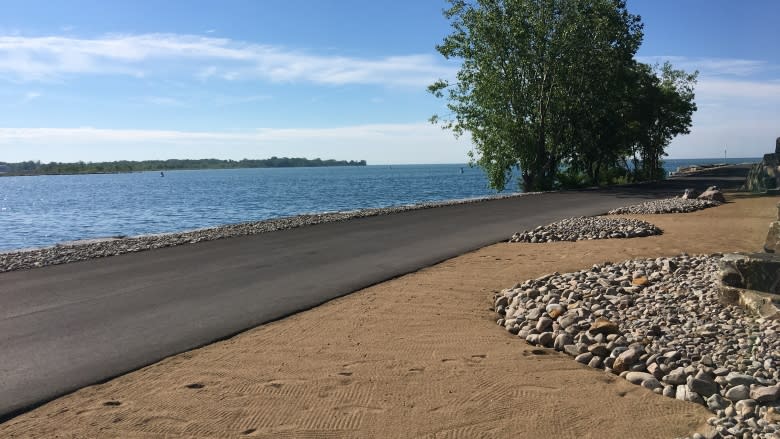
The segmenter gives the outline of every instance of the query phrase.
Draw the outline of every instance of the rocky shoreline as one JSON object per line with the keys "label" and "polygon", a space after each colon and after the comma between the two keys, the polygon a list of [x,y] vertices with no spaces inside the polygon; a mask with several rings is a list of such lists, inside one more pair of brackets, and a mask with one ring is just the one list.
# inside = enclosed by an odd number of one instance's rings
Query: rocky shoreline
{"label": "rocky shoreline", "polygon": [[493,200],[533,195],[539,192],[529,192],[497,196],[423,203],[383,208],[374,208],[352,211],[304,215],[206,228],[176,233],[90,240],[63,243],[50,247],[27,249],[16,251],[0,252],[0,273],[10,271],[36,268],[52,265],[56,265],[155,249],[241,236],[253,235],[281,230],[332,222],[346,221],[352,219],[392,214],[409,211],[448,206],[476,203]]}
{"label": "rocky shoreline", "polygon": [[521,233],[516,233],[511,237],[510,242],[519,242],[538,243],[558,241],[569,241],[642,237],[662,234],[662,230],[654,225],[642,220],[629,218],[613,218],[602,216],[594,216],[590,217],[581,217],[569,218],[536,228],[531,231],[525,231]]}
{"label": "rocky shoreline", "polygon": [[529,343],[565,352],[581,363],[619,375],[660,395],[704,405],[715,414],[707,421],[713,428],[707,437],[774,438],[780,432],[780,322],[756,318],[740,307],[721,303],[718,288],[720,254],[689,256],[684,254],[673,258],[643,259],[595,265],[590,269],[566,274],[555,273],[519,284],[498,294],[495,303],[499,325]]}

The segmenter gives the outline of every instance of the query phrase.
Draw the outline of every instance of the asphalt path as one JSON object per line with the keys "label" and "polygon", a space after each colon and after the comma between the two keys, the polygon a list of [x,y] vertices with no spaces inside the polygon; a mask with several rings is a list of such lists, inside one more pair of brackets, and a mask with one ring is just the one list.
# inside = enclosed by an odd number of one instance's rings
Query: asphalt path
{"label": "asphalt path", "polygon": [[748,168],[736,167],[658,183],[594,190],[542,194],[419,210],[317,225],[250,236],[199,243],[35,269],[0,274],[0,422],[54,398],[90,384],[98,383],[180,352],[198,347],[320,304],[371,285],[508,238],[514,233],[567,217],[600,214],[609,209],[668,194],[678,194],[686,187],[702,188],[714,184],[727,188],[740,186]]}

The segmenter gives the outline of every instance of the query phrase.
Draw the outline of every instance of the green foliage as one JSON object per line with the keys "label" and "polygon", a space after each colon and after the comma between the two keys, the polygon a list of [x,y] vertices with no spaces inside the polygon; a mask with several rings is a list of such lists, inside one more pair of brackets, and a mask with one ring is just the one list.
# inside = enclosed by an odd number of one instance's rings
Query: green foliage
{"label": "green foliage", "polygon": [[112,173],[169,170],[220,169],[251,168],[304,167],[361,166],[366,166],[366,160],[354,161],[345,161],[297,158],[275,157],[269,159],[257,160],[244,159],[237,161],[232,160],[202,159],[195,160],[187,159],[154,160],[144,161],[125,161],[86,163],[82,161],[75,163],[63,163],[53,162],[46,164],[31,161],[16,163],[0,163],[5,170],[6,175],[32,175]]}
{"label": "green foliage", "polygon": [[634,125],[633,142],[630,154],[635,165],[634,172],[637,180],[654,180],[663,178],[664,174],[661,158],[667,155],[665,150],[675,136],[689,133],[693,114],[697,108],[694,99],[694,88],[698,72],[689,74],[681,70],[674,70],[667,61],[662,67],[639,64],[636,69],[637,91],[633,104],[634,112],[632,119]]}
{"label": "green foliage", "polygon": [[449,0],[450,6],[444,13],[451,23],[452,31],[436,49],[445,57],[463,60],[454,84],[440,79],[427,88],[435,97],[447,99],[448,117],[434,115],[430,120],[460,136],[468,131],[474,144],[471,161],[485,169],[492,187],[503,189],[513,169],[520,170],[525,190],[542,190],[560,186],[594,185],[626,178],[629,169],[627,157],[637,158],[633,164],[643,172],[630,174],[633,179],[657,169],[665,148],[676,134],[686,134],[692,120],[694,76],[674,70],[667,63],[660,72],[633,60],[643,37],[640,17],[628,13],[624,0]]}

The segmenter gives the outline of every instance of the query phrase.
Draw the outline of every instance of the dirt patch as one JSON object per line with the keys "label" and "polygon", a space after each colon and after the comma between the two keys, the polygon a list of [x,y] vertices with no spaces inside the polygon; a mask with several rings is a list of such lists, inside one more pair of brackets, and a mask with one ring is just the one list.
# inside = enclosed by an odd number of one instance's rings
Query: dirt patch
{"label": "dirt patch", "polygon": [[717,208],[686,214],[631,216],[650,221],[665,231],[663,235],[635,239],[558,242],[542,244],[504,243],[490,246],[336,300],[309,311],[246,332],[231,339],[179,355],[108,382],[78,391],[0,425],[1,437],[355,437],[664,437],[681,436],[703,427],[709,413],[703,407],[666,398],[601,371],[589,369],[556,352],[532,347],[498,327],[490,305],[493,292],[553,271],[575,271],[600,262],[691,253],[759,250],[776,212],[777,197],[742,197]]}

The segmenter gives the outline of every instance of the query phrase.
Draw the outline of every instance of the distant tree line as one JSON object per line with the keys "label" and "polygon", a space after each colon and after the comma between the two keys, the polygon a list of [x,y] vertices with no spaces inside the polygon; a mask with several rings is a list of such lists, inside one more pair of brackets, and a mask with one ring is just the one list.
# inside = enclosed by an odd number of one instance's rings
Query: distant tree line
{"label": "distant tree line", "polygon": [[230,160],[208,159],[179,159],[136,161],[88,162],[62,163],[58,162],[42,163],[38,161],[28,161],[16,163],[6,163],[0,162],[0,172],[5,172],[5,175],[47,175],[70,174],[115,173],[151,171],[213,169],[260,168],[313,167],[366,166],[366,160],[355,161],[335,160],[277,157],[273,156],[269,159],[254,159]]}
{"label": "distant tree line", "polygon": [[664,176],[662,160],[671,141],[677,135],[689,133],[694,110],[694,90],[697,74],[674,69],[671,64],[649,65],[637,61],[635,56],[643,38],[643,27],[640,17],[629,13],[624,0],[450,0],[444,15],[452,24],[452,31],[436,49],[445,57],[463,62],[454,80],[439,80],[428,88],[432,94],[447,101],[447,113],[430,118],[458,135],[469,134],[474,146],[470,161],[486,170],[491,186],[502,190],[514,171],[519,171],[525,190],[546,190],[555,188],[657,179]]}

